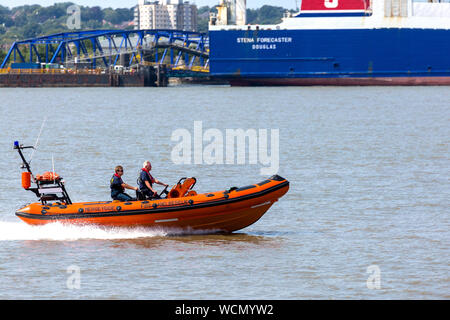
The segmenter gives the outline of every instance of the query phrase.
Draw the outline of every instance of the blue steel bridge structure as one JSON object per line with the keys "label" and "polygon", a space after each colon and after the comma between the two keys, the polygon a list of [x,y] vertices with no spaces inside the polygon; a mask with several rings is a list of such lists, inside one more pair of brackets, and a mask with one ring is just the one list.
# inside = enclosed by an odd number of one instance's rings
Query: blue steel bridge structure
{"label": "blue steel bridge structure", "polygon": [[153,65],[164,64],[171,70],[177,70],[189,71],[194,69],[205,71],[209,69],[209,43],[208,36],[204,33],[175,30],[91,30],[87,31],[65,32],[19,41],[13,43],[0,67],[0,69],[4,69],[11,63],[54,63],[65,65],[80,63],[88,64],[93,68],[108,68],[118,66],[129,67],[135,64],[148,64]]}

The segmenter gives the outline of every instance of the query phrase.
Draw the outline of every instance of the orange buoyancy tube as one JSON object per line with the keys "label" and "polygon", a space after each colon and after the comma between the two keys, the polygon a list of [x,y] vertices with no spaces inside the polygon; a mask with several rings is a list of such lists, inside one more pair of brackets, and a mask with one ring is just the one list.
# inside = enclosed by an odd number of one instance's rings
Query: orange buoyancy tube
{"label": "orange buoyancy tube", "polygon": [[188,178],[181,184],[182,183],[177,183],[171,190],[168,195],[167,198],[177,198],[186,196],[186,195],[192,186],[196,183],[196,179],[194,178]]}
{"label": "orange buoyancy tube", "polygon": [[31,185],[31,173],[29,172],[22,172],[22,187],[25,189],[29,189]]}
{"label": "orange buoyancy tube", "polygon": [[37,175],[36,178],[37,181],[50,181],[59,180],[60,178],[61,177],[57,174],[53,172],[46,172],[42,175]]}

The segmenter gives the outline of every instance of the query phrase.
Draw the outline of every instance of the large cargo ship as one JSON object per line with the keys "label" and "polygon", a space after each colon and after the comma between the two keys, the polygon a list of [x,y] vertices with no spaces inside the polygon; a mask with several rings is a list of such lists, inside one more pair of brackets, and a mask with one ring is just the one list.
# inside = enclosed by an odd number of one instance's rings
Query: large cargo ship
{"label": "large cargo ship", "polygon": [[210,71],[213,76],[229,80],[232,85],[450,85],[450,1],[439,1],[428,2],[408,0],[302,0],[299,13],[286,16],[280,24],[276,25],[210,25]]}

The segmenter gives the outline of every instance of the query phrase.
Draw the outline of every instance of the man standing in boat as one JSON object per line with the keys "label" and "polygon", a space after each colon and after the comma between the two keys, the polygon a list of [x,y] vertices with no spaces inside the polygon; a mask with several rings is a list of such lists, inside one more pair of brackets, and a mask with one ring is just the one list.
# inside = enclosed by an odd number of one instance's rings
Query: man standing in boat
{"label": "man standing in boat", "polygon": [[158,196],[157,192],[153,189],[153,183],[155,183],[166,187],[168,185],[154,178],[150,173],[150,172],[152,168],[150,161],[149,162],[148,160],[143,163],[143,167],[140,172],[138,180],[139,189],[143,195],[147,198],[154,198]]}
{"label": "man standing in boat", "polygon": [[124,192],[126,190],[124,189],[137,190],[139,189],[136,187],[131,186],[123,182],[122,178],[121,178],[123,174],[123,167],[119,165],[115,167],[115,173],[112,177],[110,183],[111,192],[111,196],[113,200],[128,201],[134,200],[133,198]]}

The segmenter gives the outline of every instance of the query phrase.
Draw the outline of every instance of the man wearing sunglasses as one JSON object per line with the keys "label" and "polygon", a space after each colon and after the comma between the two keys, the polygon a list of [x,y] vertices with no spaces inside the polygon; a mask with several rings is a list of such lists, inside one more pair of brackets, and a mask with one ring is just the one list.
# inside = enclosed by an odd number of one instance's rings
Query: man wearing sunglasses
{"label": "man wearing sunglasses", "polygon": [[123,182],[122,178],[121,178],[123,174],[123,167],[121,166],[116,166],[115,169],[115,173],[112,177],[110,183],[111,192],[111,196],[113,200],[127,201],[136,200],[124,192],[126,190],[124,189],[137,190],[139,189],[137,187],[133,187]]}

